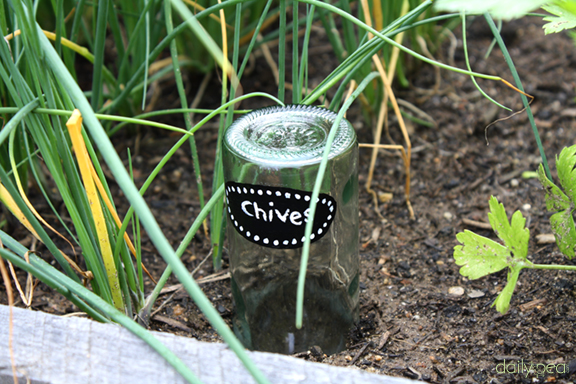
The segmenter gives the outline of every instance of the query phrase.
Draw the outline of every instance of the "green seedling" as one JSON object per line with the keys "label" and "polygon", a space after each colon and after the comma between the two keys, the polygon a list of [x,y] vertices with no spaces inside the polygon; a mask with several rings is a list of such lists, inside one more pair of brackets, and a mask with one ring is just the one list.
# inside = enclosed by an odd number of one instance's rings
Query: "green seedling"
{"label": "green seedling", "polygon": [[491,0],[482,2],[465,0],[438,0],[434,2],[435,11],[458,12],[464,11],[467,14],[482,14],[487,12],[493,17],[499,19],[508,20],[524,16],[530,12],[538,10],[540,7],[553,15],[544,17],[544,21],[550,22],[543,26],[546,34],[559,32],[565,29],[571,29],[576,27],[576,0]]}
{"label": "green seedling", "polygon": [[[504,314],[508,311],[513,293],[521,270],[525,268],[536,269],[576,270],[576,266],[548,264],[535,264],[528,260],[528,245],[530,234],[529,229],[525,227],[526,220],[520,211],[516,211],[509,222],[503,205],[493,195],[489,201],[490,211],[488,217],[491,225],[502,244],[467,230],[457,234],[456,238],[462,244],[454,247],[454,258],[457,265],[461,266],[460,274],[471,279],[476,279],[508,268],[507,284],[497,297],[493,304],[500,313]],[[544,168],[541,164],[538,170],[538,177],[546,192],[546,206],[549,211],[556,212],[550,219],[557,245],[563,254],[570,260],[575,257],[576,237],[576,232],[574,220],[572,214],[575,208],[576,198],[576,171],[574,167],[576,163],[576,145],[563,150],[557,158],[557,166],[561,187],[556,185],[546,177]]]}
{"label": "green seedling", "polygon": [[523,173],[522,171],[521,177],[524,179],[529,179],[536,178],[538,177],[538,173],[535,171],[524,171]]}
{"label": "green seedling", "polygon": [[575,208],[576,198],[576,170],[574,170],[576,163],[576,144],[562,150],[556,162],[561,188],[557,186],[547,178],[541,164],[538,170],[538,177],[546,192],[546,207],[548,211],[557,212],[550,217],[551,227],[556,239],[556,243],[563,254],[570,259],[575,257],[576,236],[575,223],[572,214]]}
{"label": "green seedling", "polygon": [[573,0],[569,1],[559,1],[542,6],[542,8],[553,15],[545,17],[542,20],[550,22],[543,26],[545,34],[556,33],[560,32],[566,29],[572,29],[576,27],[576,2]]}
{"label": "green seedling", "polygon": [[470,231],[466,230],[457,234],[456,239],[464,245],[454,247],[454,258],[457,265],[462,266],[460,274],[471,279],[476,279],[502,270],[507,267],[509,268],[506,285],[494,302],[498,311],[504,314],[508,311],[512,295],[517,282],[520,271],[524,268],[534,268],[534,264],[527,259],[529,231],[525,226],[526,221],[520,211],[515,212],[510,223],[506,215],[504,207],[496,198],[492,196],[489,203],[491,211],[488,215],[490,223],[499,238],[503,241],[504,245]]}

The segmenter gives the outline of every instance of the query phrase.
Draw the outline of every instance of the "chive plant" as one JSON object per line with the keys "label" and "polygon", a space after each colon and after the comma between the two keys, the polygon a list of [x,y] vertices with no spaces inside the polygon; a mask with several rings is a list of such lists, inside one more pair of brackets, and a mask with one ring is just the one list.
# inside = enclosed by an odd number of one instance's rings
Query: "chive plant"
{"label": "chive plant", "polygon": [[[413,22],[429,19],[435,15],[430,6],[420,7],[423,1],[413,0],[392,1],[380,0],[363,0],[352,6],[349,1],[339,0],[334,5],[350,14],[354,14],[358,19],[380,31],[395,25],[398,28],[398,21],[411,10],[419,9],[418,13],[412,13],[410,19],[404,21]],[[345,18],[341,18],[333,12],[329,12],[321,8],[318,12],[322,23],[339,62],[343,62],[351,53],[356,51],[369,37],[369,32],[361,28],[357,28],[353,22]],[[379,57],[392,72],[397,74],[400,84],[405,87],[409,86],[405,71],[406,65],[404,56],[394,53],[394,47],[384,43],[379,49]],[[419,25],[408,30],[406,35],[400,37],[399,42],[408,41],[413,47],[419,47],[416,39],[421,38],[431,46],[435,46],[443,39],[437,39],[443,34],[437,33],[433,34],[437,24],[433,22]],[[384,88],[380,82],[374,82],[363,91],[364,108],[371,116],[377,112],[385,93]],[[371,61],[367,61],[357,67],[355,79],[358,83],[369,73],[374,69]],[[416,48],[416,52],[421,50]]]}
{"label": "chive plant", "polygon": [[[280,1],[229,0],[222,2],[100,0],[94,2],[65,0],[52,3],[51,11],[39,15],[38,8],[44,2],[29,0],[0,0],[0,27],[5,38],[0,41],[1,112],[6,124],[0,135],[0,199],[47,248],[59,265],[58,270],[35,255],[28,264],[22,257],[27,251],[7,233],[0,233],[5,249],[0,249],[0,256],[31,273],[61,293],[96,320],[118,322],[143,338],[165,357],[191,382],[198,381],[181,363],[144,330],[130,319],[138,316],[146,321],[160,290],[171,273],[175,274],[213,326],[260,384],[268,382],[251,361],[238,341],[187,271],[180,258],[205,219],[210,215],[215,268],[221,265],[224,219],[221,159],[217,149],[211,196],[206,202],[176,251],[171,247],[142,196],[178,148],[189,142],[199,193],[203,197],[202,176],[194,141],[194,132],[213,119],[220,119],[219,142],[223,131],[233,121],[237,101],[253,97],[269,98],[271,104],[297,103],[309,105],[329,100],[330,107],[341,118],[354,100],[364,92],[374,92],[373,84],[379,75],[369,62],[374,55],[394,47],[419,59],[449,70],[493,80],[501,79],[438,63],[407,48],[393,38],[399,33],[435,23],[439,18],[425,18],[432,2],[427,0],[417,6],[411,1],[402,3],[401,12],[390,18],[384,5],[395,2],[382,2],[380,12],[373,11],[376,3],[370,3],[369,9],[380,16],[374,20],[353,16],[345,0],[332,4],[318,0]],[[165,155],[141,188],[137,189],[110,141],[110,136],[130,123],[146,125],[182,133],[182,137]],[[274,95],[260,93],[239,95],[240,84],[250,56],[259,45],[276,37],[278,41],[278,92]],[[222,75],[222,104],[212,111],[190,109],[181,75],[187,67],[203,70],[217,69]],[[316,87],[309,89],[309,45],[314,23],[324,25],[341,63]],[[174,73],[181,109],[137,115],[143,108],[149,83],[170,72]],[[140,224],[169,266],[147,299],[143,284],[144,272],[139,243]],[[33,180],[56,215],[61,232],[57,234],[27,200],[27,176]],[[131,205],[123,219],[117,213],[103,171],[104,162]],[[79,54],[92,62],[92,89],[83,93],[78,84],[79,77],[87,75],[76,67]],[[164,113],[182,114],[184,129],[150,121],[148,117]],[[309,245],[308,239],[303,249],[298,298],[302,306]],[[150,77],[149,67],[164,53],[171,56],[171,64]],[[340,19],[345,29],[344,41],[332,27]],[[115,57],[108,57],[105,41],[114,41]],[[190,112],[207,115],[195,125],[189,117]],[[354,79],[359,84],[347,99],[343,95]],[[55,208],[61,200],[71,224]],[[82,256],[81,264],[72,263],[75,253]],[[133,240],[125,234],[130,225],[133,229]],[[292,91],[292,100],[285,100],[289,87]],[[324,169],[327,161],[327,150],[320,169]],[[194,54],[186,59],[180,56],[185,52]],[[291,63],[292,71],[288,73],[286,61]],[[301,324],[301,306],[296,323]],[[56,185],[57,195],[49,188]],[[292,42],[291,53],[285,47]]]}

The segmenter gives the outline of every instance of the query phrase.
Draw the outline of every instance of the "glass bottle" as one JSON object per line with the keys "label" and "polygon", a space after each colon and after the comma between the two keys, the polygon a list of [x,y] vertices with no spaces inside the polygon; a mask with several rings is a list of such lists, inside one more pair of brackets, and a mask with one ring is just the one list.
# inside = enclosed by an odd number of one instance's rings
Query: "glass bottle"
{"label": "glass bottle", "polygon": [[328,164],[318,200],[314,222],[305,288],[303,322],[302,329],[295,328],[295,314],[297,283],[306,223],[310,218],[308,208],[317,173],[328,135],[337,115],[324,108],[294,105],[283,107],[270,107],[254,111],[237,120],[226,130],[223,142],[223,159],[227,208],[227,233],[233,298],[235,305],[234,332],[248,349],[291,354],[307,350],[313,346],[319,346],[327,355],[345,349],[348,330],[358,319],[359,273],[358,248],[358,146],[353,126],[343,118],[340,123],[330,150]]}

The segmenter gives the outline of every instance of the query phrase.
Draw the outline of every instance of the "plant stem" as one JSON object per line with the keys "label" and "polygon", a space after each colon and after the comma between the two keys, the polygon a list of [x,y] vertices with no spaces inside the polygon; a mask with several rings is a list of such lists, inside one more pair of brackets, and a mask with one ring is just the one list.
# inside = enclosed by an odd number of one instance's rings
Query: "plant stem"
{"label": "plant stem", "polygon": [[[168,130],[190,136],[194,134],[184,129],[167,124],[143,119],[143,117],[149,117],[175,113],[211,113],[215,110],[203,109],[198,109],[180,108],[161,111],[156,111],[140,115],[140,119],[136,117],[132,118],[123,116],[102,114],[94,114],[100,120],[105,120],[121,122],[124,124],[144,125]],[[71,116],[73,112],[68,110],[41,108],[34,108],[35,105],[31,104],[26,106],[25,111],[16,107],[6,107],[0,108],[0,113],[5,114],[10,114],[20,112],[23,114],[27,114],[30,108],[35,113],[44,114],[48,114],[60,116]],[[263,93],[258,92],[245,95],[249,97],[262,96],[267,97],[270,95]],[[233,113],[245,113],[250,112],[247,110],[238,110]],[[2,138],[10,132],[2,130]],[[272,100],[279,102],[273,96]]]}
{"label": "plant stem", "polygon": [[[468,53],[466,35],[466,16],[464,12],[461,13],[462,27],[462,32],[463,48],[465,59],[466,65],[469,71],[472,71],[471,66],[469,61],[469,57]],[[471,76],[471,79],[475,86],[483,96],[491,102],[502,108],[512,112],[511,109],[501,104],[496,101],[485,92],[479,85],[474,76]]]}
{"label": "plant stem", "polygon": [[532,264],[532,265],[528,267],[528,265],[526,268],[538,269],[551,270],[567,270],[576,271],[576,265],[567,265],[547,264]]}
{"label": "plant stem", "polygon": [[[174,77],[176,81],[177,88],[182,108],[186,108],[188,104],[183,80],[179,63],[176,39],[170,42],[170,54],[172,58]],[[204,206],[204,192],[199,161],[196,143],[194,136],[190,134],[189,141],[194,172],[201,210]],[[171,6],[171,2],[164,2],[165,7],[166,29],[168,33],[172,33],[173,29]],[[186,131],[192,130],[193,124],[190,114],[184,113],[184,119]]]}
{"label": "plant stem", "polygon": [[[192,239],[216,203],[221,200],[221,199],[224,194],[224,184],[222,184],[205,206],[197,217],[176,251],[176,256],[181,257]],[[148,318],[150,314],[152,306],[172,273],[172,267],[168,265],[161,276],[152,293],[147,298],[144,306],[140,312],[139,317],[146,323],[148,322]]]}
{"label": "plant stem", "polygon": [[[484,16],[502,52],[511,72],[517,87],[520,91],[525,92],[511,57],[501,36],[491,16],[485,12]],[[548,179],[552,181],[551,175],[547,160],[541,141],[527,97],[521,93],[521,98],[531,125],[535,138]]]}
{"label": "plant stem", "polygon": [[355,17],[329,4],[316,0],[299,0],[303,3],[311,4],[329,10],[350,21],[377,37],[418,59],[429,64],[458,73],[464,74],[481,78],[500,81],[502,77],[484,74],[470,71],[444,64],[430,59],[409,49],[402,45],[395,42],[394,40],[370,27]]}
{"label": "plant stem", "polygon": [[80,298],[93,308],[97,308],[112,320],[121,325],[140,338],[155,350],[186,380],[190,383],[197,384],[202,383],[190,369],[169,349],[144,328],[140,326],[124,314],[80,284],[73,281],[60,273],[43,260],[34,254],[30,255],[31,262],[27,263],[22,258],[7,250],[0,248],[0,256],[23,270],[32,274],[45,283],[69,295],[74,295]]}
{"label": "plant stem", "polygon": [[[328,159],[332,143],[336,135],[337,129],[346,112],[352,103],[371,81],[380,75],[378,72],[372,72],[359,84],[357,88],[346,101],[340,110],[330,130],[325,146],[322,159],[319,165],[309,207],[310,217],[314,217],[316,210],[317,201],[325,172],[327,167]],[[303,245],[302,254],[297,286],[296,315],[295,324],[297,329],[301,329],[303,324],[303,316],[304,296],[305,280],[309,256],[311,235],[313,227],[313,220],[309,220],[306,225],[305,230],[305,241]]]}
{"label": "plant stem", "polygon": [[39,44],[42,48],[47,65],[51,68],[56,79],[61,82],[73,102],[82,113],[86,127],[120,187],[138,215],[152,242],[167,264],[171,265],[175,274],[214,328],[239,358],[258,383],[270,383],[250,358],[242,345],[194,280],[190,276],[189,271],[178,257],[162,231],[150,209],[132,181],[121,160],[102,126],[95,116],[94,112],[77,83],[72,78],[61,60],[37,25]]}

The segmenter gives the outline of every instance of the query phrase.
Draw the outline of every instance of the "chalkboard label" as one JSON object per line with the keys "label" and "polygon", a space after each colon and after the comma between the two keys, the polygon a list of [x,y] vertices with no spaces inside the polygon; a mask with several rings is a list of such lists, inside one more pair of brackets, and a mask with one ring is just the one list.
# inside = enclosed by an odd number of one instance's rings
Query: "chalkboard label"
{"label": "chalkboard label", "polygon": [[[304,242],[304,235],[306,224],[309,219],[309,206],[312,193],[289,188],[265,186],[227,182],[225,186],[228,215],[235,230],[248,240],[259,245],[272,248],[291,249],[302,247]],[[312,243],[317,241],[325,235],[334,219],[337,206],[336,202],[330,195],[320,194],[318,198],[313,228],[310,238]]]}

